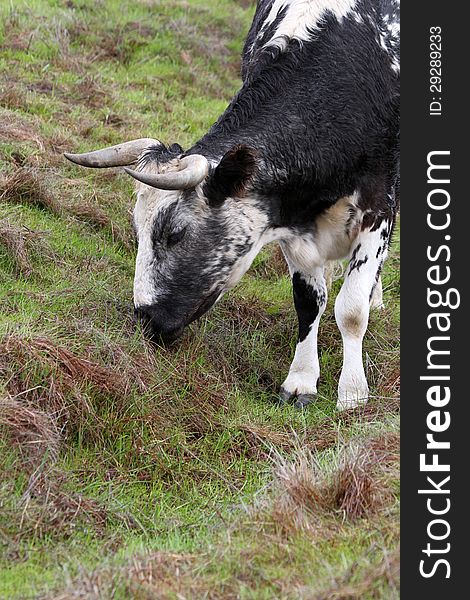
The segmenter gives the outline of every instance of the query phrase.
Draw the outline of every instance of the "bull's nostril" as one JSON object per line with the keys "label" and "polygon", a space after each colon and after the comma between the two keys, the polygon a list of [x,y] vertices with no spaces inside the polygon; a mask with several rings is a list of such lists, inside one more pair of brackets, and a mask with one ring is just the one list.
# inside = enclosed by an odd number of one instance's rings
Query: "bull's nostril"
{"label": "bull's nostril", "polygon": [[173,341],[180,337],[184,329],[184,325],[175,321],[162,311],[153,306],[135,307],[134,313],[136,322],[140,325],[145,336],[153,342],[157,344],[168,343]]}

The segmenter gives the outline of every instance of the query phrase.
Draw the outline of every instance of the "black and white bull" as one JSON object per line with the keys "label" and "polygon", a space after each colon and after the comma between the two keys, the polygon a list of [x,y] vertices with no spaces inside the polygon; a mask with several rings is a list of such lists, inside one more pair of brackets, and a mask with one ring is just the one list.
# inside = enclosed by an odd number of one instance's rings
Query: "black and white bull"
{"label": "black and white bull", "polygon": [[338,409],[354,407],[367,401],[369,391],[362,360],[362,342],[367,327],[370,304],[382,304],[380,275],[394,225],[398,202],[399,76],[399,0],[260,0],[243,52],[243,86],[209,132],[186,151],[175,143],[167,147],[155,139],[141,139],[82,155],[65,155],[75,163],[89,167],[124,167],[138,182],[134,221],[138,243],[134,287],[135,310],[154,339],[175,340],[189,323],[198,318],[239,281],[263,246],[276,240],[281,245],[292,277],[294,301],[299,323],[298,343],[290,371],[281,388],[281,399],[303,407],[315,397],[320,373],[317,346],[318,325],[328,299],[324,271],[328,261],[349,258],[343,284],[335,303],[335,314],[344,344],[343,366],[338,387]]}

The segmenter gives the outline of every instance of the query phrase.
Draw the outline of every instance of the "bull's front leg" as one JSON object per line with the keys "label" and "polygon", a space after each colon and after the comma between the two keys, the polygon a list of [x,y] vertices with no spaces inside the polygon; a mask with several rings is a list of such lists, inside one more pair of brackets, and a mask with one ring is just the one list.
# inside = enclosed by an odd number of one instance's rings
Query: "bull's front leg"
{"label": "bull's front leg", "polygon": [[298,271],[288,260],[292,278],[294,303],[297,312],[299,328],[298,339],[294,358],[287,377],[281,387],[280,394],[280,399],[283,404],[295,398],[295,407],[302,408],[306,406],[316,397],[320,371],[317,344],[319,321],[325,309],[327,298],[327,290],[323,268],[313,268],[309,274]]}
{"label": "bull's front leg", "polygon": [[370,305],[382,305],[380,273],[387,254],[391,227],[389,221],[383,221],[379,227],[373,231],[366,229],[359,234],[354,243],[351,251],[349,263],[346,269],[344,282],[335,302],[335,317],[342,336],[343,346],[343,365],[339,381],[337,409],[342,410],[356,407],[367,402],[369,391],[363,364],[362,349],[363,340],[368,324]]}

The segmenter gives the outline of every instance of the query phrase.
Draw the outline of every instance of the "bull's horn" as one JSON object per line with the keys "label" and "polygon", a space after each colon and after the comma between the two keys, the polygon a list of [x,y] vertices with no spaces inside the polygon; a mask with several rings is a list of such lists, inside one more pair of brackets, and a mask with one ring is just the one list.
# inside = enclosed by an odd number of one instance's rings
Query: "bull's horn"
{"label": "bull's horn", "polygon": [[178,170],[160,174],[156,173],[145,173],[127,168],[123,168],[129,175],[145,184],[158,189],[167,190],[179,190],[192,188],[199,184],[206,176],[209,171],[209,164],[206,158],[202,155],[195,154],[183,157],[180,161]]}
{"label": "bull's horn", "polygon": [[151,146],[162,144],[158,140],[147,138],[141,138],[99,150],[81,154],[76,154],[64,153],[65,157],[72,162],[85,167],[99,168],[125,166],[133,163],[137,160],[144,150]]}

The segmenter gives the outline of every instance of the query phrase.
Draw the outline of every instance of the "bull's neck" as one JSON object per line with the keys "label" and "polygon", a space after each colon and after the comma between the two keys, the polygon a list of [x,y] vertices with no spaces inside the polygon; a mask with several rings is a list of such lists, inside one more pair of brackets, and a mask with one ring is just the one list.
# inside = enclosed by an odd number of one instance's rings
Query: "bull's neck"
{"label": "bull's neck", "polygon": [[[197,141],[188,153],[197,153],[202,154],[212,162],[218,163],[225,153],[237,145],[243,144],[255,149],[264,160],[268,161],[275,158],[273,154],[273,139],[281,136],[285,139],[287,132],[280,120],[275,107],[270,108],[274,91],[271,87],[261,85],[260,80],[244,84],[232,100],[224,112],[201,139]],[[264,107],[263,111],[259,110],[262,105]],[[280,86],[282,82],[278,82]]]}
{"label": "bull's neck", "polygon": [[261,135],[253,135],[242,128],[236,130],[226,131],[217,130],[214,125],[211,130],[193,145],[186,153],[189,154],[202,154],[213,164],[218,164],[226,152],[238,145],[242,144],[256,149],[260,154],[264,156],[263,150],[265,143]]}

